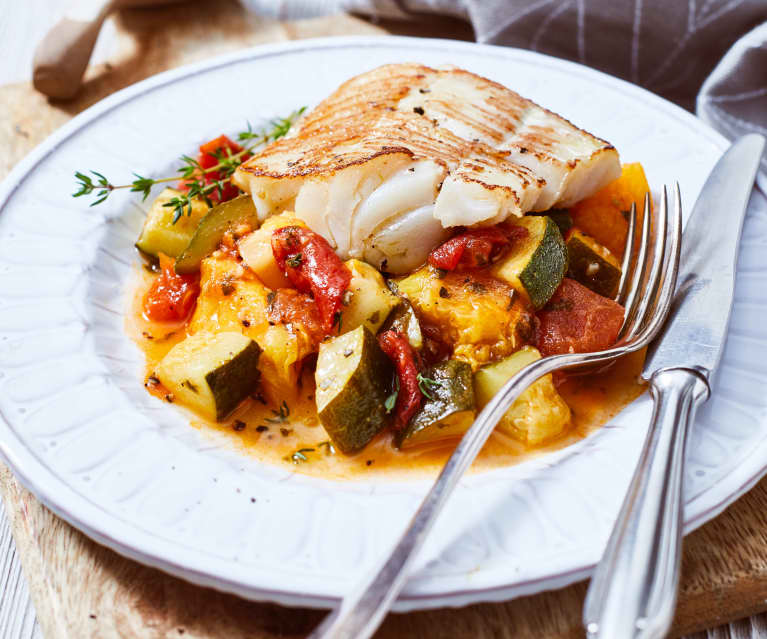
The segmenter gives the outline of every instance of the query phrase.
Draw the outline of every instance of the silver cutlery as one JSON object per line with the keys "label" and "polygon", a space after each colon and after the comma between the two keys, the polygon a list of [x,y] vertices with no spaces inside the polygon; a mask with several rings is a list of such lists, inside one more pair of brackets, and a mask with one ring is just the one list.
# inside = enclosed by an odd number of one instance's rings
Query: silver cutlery
{"label": "silver cutlery", "polygon": [[471,464],[500,419],[524,390],[540,377],[558,370],[604,363],[647,346],[658,333],[669,311],[677,276],[681,244],[681,204],[678,186],[675,191],[675,212],[669,221],[666,188],[653,224],[649,194],[645,197],[643,221],[639,232],[634,206],[630,215],[622,279],[617,299],[626,309],[620,342],[614,347],[597,353],[577,353],[545,357],[527,366],[509,380],[483,410],[461,440],[400,539],[378,567],[356,586],[310,635],[310,639],[365,639],[375,632],[398,594],[404,586],[413,560],[458,481]]}
{"label": "silver cutlery", "polygon": [[659,339],[653,345],[644,365],[643,378],[648,380],[655,407],[639,462],[603,557],[592,578],[584,608],[583,621],[589,637],[604,639],[653,638],[666,636],[673,620],[680,566],[683,516],[682,489],[686,439],[698,406],[709,398],[711,382],[724,346],[732,302],[737,251],[744,217],[765,141],[761,135],[750,134],[735,142],[715,166],[698,198],[683,237],[679,284],[668,321]]}

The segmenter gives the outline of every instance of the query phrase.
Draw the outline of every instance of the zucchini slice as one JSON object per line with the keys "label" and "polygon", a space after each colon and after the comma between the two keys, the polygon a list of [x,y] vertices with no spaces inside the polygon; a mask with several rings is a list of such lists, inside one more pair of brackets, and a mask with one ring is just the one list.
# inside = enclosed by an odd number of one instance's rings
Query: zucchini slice
{"label": "zucchini slice", "polygon": [[542,213],[534,213],[534,215],[545,215],[551,218],[557,225],[562,236],[565,237],[567,232],[573,227],[573,219],[568,209],[551,209]]}
{"label": "zucchini slice", "polygon": [[475,397],[471,366],[463,361],[449,360],[437,364],[424,371],[423,376],[435,382],[427,384],[430,397],[424,397],[421,407],[408,424],[395,438],[396,447],[405,449],[421,444],[432,443],[460,436],[471,426],[475,417]]}
{"label": "zucchini slice", "polygon": [[419,350],[423,347],[423,337],[419,320],[412,305],[407,299],[400,297],[399,304],[390,314],[388,319],[382,327],[381,331],[390,330],[395,330],[406,336],[410,344],[414,349]]}
{"label": "zucchini slice", "polygon": [[[562,433],[570,421],[570,410],[554,386],[551,375],[546,375],[535,382],[516,400],[497,425],[498,430],[518,440],[530,445],[536,445],[551,439]],[[526,346],[507,358],[482,368],[475,375],[474,381],[478,408],[483,408],[509,379],[525,366],[541,358],[539,351],[531,346]]]}
{"label": "zucchini slice", "polygon": [[523,295],[537,309],[542,308],[553,294],[560,284],[567,270],[567,248],[557,225],[550,217],[529,215],[518,219],[514,223],[527,229],[528,233],[527,237],[514,244],[510,252],[494,265],[492,272],[494,276],[506,282]]}
{"label": "zucchini slice", "polygon": [[207,418],[219,421],[224,419],[247,397],[255,391],[260,377],[258,366],[261,349],[255,341],[237,332],[207,333],[203,332],[191,335],[171,349],[156,367],[155,374],[162,384],[172,392],[175,397]]}
{"label": "zucchini slice", "polygon": [[567,236],[568,264],[568,277],[573,279],[600,295],[612,299],[616,296],[621,276],[621,267],[616,257],[605,247],[588,235],[573,227]]}
{"label": "zucchini slice", "polygon": [[380,348],[374,335],[363,324],[354,330],[320,344],[315,376],[317,412],[320,420],[335,447],[345,454],[352,454],[362,449],[381,430],[389,424],[385,404],[393,374],[393,368],[389,359]]}
{"label": "zucchini slice", "polygon": [[205,216],[209,209],[205,202],[196,199],[192,201],[192,210],[190,216],[185,213],[173,224],[174,211],[173,207],[163,206],[174,198],[182,195],[181,191],[171,188],[165,188],[153,202],[149,210],[140,235],[135,244],[137,248],[147,255],[157,258],[161,252],[175,259],[189,243],[201,219]]}
{"label": "zucchini slice", "polygon": [[349,303],[342,309],[342,331],[346,332],[355,329],[360,325],[364,325],[375,333],[386,320],[393,308],[398,305],[399,300],[387,287],[380,272],[371,265],[356,259],[350,259],[344,263],[351,273],[351,279],[348,290],[350,294]]}
{"label": "zucchini slice", "polygon": [[259,224],[257,212],[250,195],[242,195],[233,199],[219,204],[209,210],[199,223],[194,234],[182,252],[178,255],[175,266],[176,272],[181,274],[194,272],[199,270],[201,261],[218,247],[225,233],[241,223],[246,223],[253,229],[257,228]]}

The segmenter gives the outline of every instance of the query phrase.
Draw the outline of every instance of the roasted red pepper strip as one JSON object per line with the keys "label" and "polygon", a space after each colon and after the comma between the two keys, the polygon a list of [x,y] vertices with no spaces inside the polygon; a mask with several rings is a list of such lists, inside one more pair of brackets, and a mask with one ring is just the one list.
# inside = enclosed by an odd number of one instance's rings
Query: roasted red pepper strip
{"label": "roasted red pepper strip", "polygon": [[400,429],[405,427],[421,405],[422,397],[418,382],[419,366],[419,357],[403,334],[395,330],[387,330],[377,337],[382,350],[393,362],[399,384],[399,388],[393,414],[395,428]]}
{"label": "roasted red pepper strip", "polygon": [[[197,162],[202,169],[209,169],[220,163],[220,156],[226,157],[227,154],[235,154],[242,151],[243,147],[231,140],[225,134],[198,147],[200,152],[197,158]],[[227,180],[223,185],[220,193],[218,187],[206,193],[208,197],[214,204],[232,199],[239,194],[239,189]],[[211,171],[203,174],[203,179],[206,184],[212,184],[223,178],[221,171]],[[189,182],[183,181],[178,187],[183,190],[188,190]],[[251,155],[246,153],[241,156],[242,161],[247,160]]]}
{"label": "roasted red pepper strip", "polygon": [[494,226],[488,227],[468,229],[448,240],[432,251],[428,258],[428,262],[433,267],[448,271],[452,271],[461,268],[478,268],[488,265],[496,253],[515,239],[523,237],[527,234],[527,230],[522,227],[513,226],[503,227]]}
{"label": "roasted red pepper strip", "polygon": [[176,273],[174,268],[175,260],[161,253],[159,256],[161,272],[157,277],[143,299],[143,311],[146,318],[155,321],[181,321],[187,318],[193,309],[200,291],[197,274],[187,275],[180,275]]}
{"label": "roasted red pepper strip", "polygon": [[308,229],[297,226],[288,226],[274,230],[271,240],[272,252],[279,267],[298,290],[312,294],[320,314],[325,334],[335,333],[333,326],[340,322],[343,298],[351,280],[351,273],[322,236]]}

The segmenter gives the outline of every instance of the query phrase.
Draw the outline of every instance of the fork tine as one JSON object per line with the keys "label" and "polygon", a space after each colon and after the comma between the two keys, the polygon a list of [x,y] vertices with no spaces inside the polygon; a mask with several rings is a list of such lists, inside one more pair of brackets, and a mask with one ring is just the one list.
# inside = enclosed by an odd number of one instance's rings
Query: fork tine
{"label": "fork tine", "polygon": [[644,287],[644,293],[641,297],[640,303],[631,328],[627,333],[627,339],[634,337],[647,322],[647,318],[651,315],[658,293],[663,264],[665,257],[667,229],[668,207],[667,189],[664,184],[661,200],[660,209],[655,220],[656,229],[652,263],[649,276]]}
{"label": "fork tine", "polygon": [[665,321],[675,293],[678,275],[682,244],[682,210],[680,189],[677,182],[675,188],[675,208],[670,247],[663,267],[664,277],[662,287],[658,297],[653,318],[637,338],[637,340],[653,339]]}
{"label": "fork tine", "polygon": [[633,274],[625,306],[625,312],[624,321],[617,338],[620,339],[626,334],[627,329],[635,314],[637,304],[639,300],[640,292],[640,286],[644,278],[646,270],[646,258],[649,239],[650,223],[650,219],[649,192],[645,196],[643,216],[640,245],[636,260],[636,265]]}
{"label": "fork tine", "polygon": [[628,285],[632,271],[632,262],[633,248],[635,243],[636,217],[636,204],[632,202],[629,214],[628,226],[626,239],[624,247],[624,253],[621,268],[621,276],[617,294],[614,299],[620,304],[624,304]]}

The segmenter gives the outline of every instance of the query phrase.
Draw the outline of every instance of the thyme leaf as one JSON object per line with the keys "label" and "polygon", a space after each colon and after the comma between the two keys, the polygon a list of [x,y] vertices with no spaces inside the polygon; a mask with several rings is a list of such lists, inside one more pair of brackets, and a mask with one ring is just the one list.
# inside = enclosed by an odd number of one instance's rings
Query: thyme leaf
{"label": "thyme leaf", "polygon": [[429,399],[434,399],[433,395],[430,393],[435,389],[441,386],[441,382],[431,378],[425,377],[420,372],[417,376],[418,386],[421,393]]}
{"label": "thyme leaf", "polygon": [[290,410],[286,402],[284,399],[278,410],[271,409],[275,417],[270,417],[264,418],[266,422],[274,424],[279,424],[284,423],[287,421],[290,414]]}
{"label": "thyme leaf", "polygon": [[309,461],[309,459],[306,453],[313,452],[316,450],[308,447],[299,449],[285,457],[285,461],[291,461],[292,463],[297,464]]}
{"label": "thyme leaf", "polygon": [[318,449],[325,447],[325,452],[328,456],[336,453],[335,449],[333,445],[329,440],[321,441],[317,446]]}
{"label": "thyme leaf", "polygon": [[290,256],[285,260],[287,265],[293,268],[299,268],[303,261],[303,257],[302,253],[297,253]]}
{"label": "thyme leaf", "polygon": [[391,413],[394,409],[397,400],[398,394],[400,389],[399,378],[395,376],[394,381],[394,389],[390,395],[385,399],[384,405],[387,414]]}

